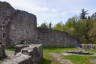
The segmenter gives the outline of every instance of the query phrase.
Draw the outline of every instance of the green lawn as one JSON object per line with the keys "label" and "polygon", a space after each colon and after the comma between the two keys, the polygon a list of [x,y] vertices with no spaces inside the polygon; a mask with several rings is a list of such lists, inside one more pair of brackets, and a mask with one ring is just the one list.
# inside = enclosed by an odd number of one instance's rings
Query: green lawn
{"label": "green lawn", "polygon": [[96,50],[94,49],[85,48],[85,50],[89,51],[94,52],[96,53]]}
{"label": "green lawn", "polygon": [[[68,59],[74,63],[75,64],[93,64],[91,63],[90,63],[90,59],[96,59],[96,56],[86,55],[69,55],[67,56],[63,56],[64,59]],[[91,49],[87,49],[87,47],[85,50],[96,53],[96,50]]]}
{"label": "green lawn", "polygon": [[64,52],[66,50],[79,50],[76,48],[69,48],[57,47],[44,47],[43,50],[45,52]]}
{"label": "green lawn", "polygon": [[[79,50],[76,48],[64,48],[60,47],[62,48],[54,47],[56,48],[52,47],[45,47],[43,50],[43,54],[44,58],[42,62],[39,64],[60,64],[60,63],[56,61],[53,57],[48,54],[51,52],[64,52],[64,50]],[[74,63],[75,64],[91,64],[89,60],[92,59],[96,59],[96,56],[84,55],[70,55],[66,56],[63,56],[63,58],[68,59]],[[96,52],[96,50],[86,49],[87,50],[92,52]]]}
{"label": "green lawn", "polygon": [[56,61],[53,57],[48,54],[51,52],[64,52],[64,50],[78,50],[75,48],[67,48],[59,47],[61,48],[55,47],[44,47],[43,50],[43,55],[44,59],[43,60],[40,64],[60,64],[60,63]]}
{"label": "green lawn", "polygon": [[91,57],[86,55],[85,56],[75,55],[67,55],[69,56],[64,56],[64,59],[68,59],[74,63],[75,64],[91,64],[89,60],[90,58],[91,60]]}

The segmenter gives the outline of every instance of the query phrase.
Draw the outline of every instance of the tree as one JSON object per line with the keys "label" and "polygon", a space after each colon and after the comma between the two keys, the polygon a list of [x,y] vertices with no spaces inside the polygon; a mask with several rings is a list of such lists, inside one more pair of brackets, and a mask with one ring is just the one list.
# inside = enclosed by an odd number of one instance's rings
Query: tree
{"label": "tree", "polygon": [[69,19],[68,20],[64,25],[63,28],[64,26],[64,31],[69,32],[67,33],[73,34],[74,33],[74,29],[77,21],[76,18],[77,17],[73,17]]}
{"label": "tree", "polygon": [[87,19],[83,19],[77,20],[77,18],[75,17],[71,18],[64,24],[64,31],[65,31],[74,36],[79,38],[83,43],[89,43],[93,41],[91,40],[90,39],[90,35],[89,37],[90,33],[91,29],[92,29],[92,25],[93,25],[92,21],[90,17]]}
{"label": "tree", "polygon": [[49,25],[49,29],[53,28],[52,27],[52,23],[50,21]]}
{"label": "tree", "polygon": [[96,13],[95,13],[91,16],[87,16],[88,12],[87,14],[87,10],[86,12],[83,8],[82,11],[82,13],[80,15],[80,19],[76,18],[78,17],[73,17],[69,19],[68,20],[64,25],[62,22],[57,23],[53,28],[54,29],[62,31],[65,31],[74,36],[79,38],[80,39],[82,43],[89,44],[96,44]]}
{"label": "tree", "polygon": [[92,14],[91,18],[96,19],[96,12],[93,14]]}
{"label": "tree", "polygon": [[80,15],[80,19],[86,19],[87,18],[86,15],[88,14],[86,10],[84,9],[83,8]]}
{"label": "tree", "polygon": [[55,30],[57,30],[64,31],[63,26],[64,24],[61,22],[57,23],[53,28]]}
{"label": "tree", "polygon": [[43,23],[38,27],[43,28],[48,28],[47,24],[45,23]]}
{"label": "tree", "polygon": [[89,33],[90,39],[92,42],[96,44],[96,19],[93,19],[92,17],[91,22],[92,23],[90,23],[92,27],[91,28]]}

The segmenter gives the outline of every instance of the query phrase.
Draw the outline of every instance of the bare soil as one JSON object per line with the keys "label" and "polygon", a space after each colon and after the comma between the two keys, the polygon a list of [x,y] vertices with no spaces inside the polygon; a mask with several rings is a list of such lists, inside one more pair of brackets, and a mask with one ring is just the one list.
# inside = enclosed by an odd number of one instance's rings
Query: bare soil
{"label": "bare soil", "polygon": [[96,59],[90,59],[90,61],[92,64],[96,64]]}
{"label": "bare soil", "polygon": [[63,55],[60,53],[49,53],[52,57],[62,64],[73,64],[70,60],[64,59],[61,57]]}

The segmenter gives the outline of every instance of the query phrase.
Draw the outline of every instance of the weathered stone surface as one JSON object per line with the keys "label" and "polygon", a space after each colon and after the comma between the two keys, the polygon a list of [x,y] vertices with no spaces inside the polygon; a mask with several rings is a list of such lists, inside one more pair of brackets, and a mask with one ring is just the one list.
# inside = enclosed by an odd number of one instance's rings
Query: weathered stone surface
{"label": "weathered stone surface", "polygon": [[0,2],[0,42],[1,42],[7,46],[11,47],[12,46],[16,44],[22,44],[39,43],[43,44],[45,46],[51,46],[66,47],[76,47],[78,45],[79,41],[78,39],[77,39],[65,32],[55,30],[49,29],[45,29],[37,28],[37,21],[36,16],[27,12],[19,10],[17,10],[10,6],[11,5],[5,2]]}
{"label": "weathered stone surface", "polygon": [[96,49],[96,44],[80,44],[80,48],[85,48]]}
{"label": "weathered stone surface", "polygon": [[[36,28],[37,24],[36,20],[37,20],[35,15],[28,13],[24,11],[16,10],[12,7],[10,6],[11,5],[5,2],[0,2],[0,40],[2,43],[8,45],[6,44],[11,45],[9,44],[13,45],[18,43],[18,44],[25,40],[29,40],[34,43],[36,42],[37,36],[37,29],[36,31],[37,27]],[[6,42],[8,43],[5,43]]]}
{"label": "weathered stone surface", "polygon": [[77,47],[79,42],[80,42],[79,39],[76,38],[72,36],[65,32],[59,31],[58,30],[46,29],[38,28],[38,43],[41,43],[45,46],[49,46],[62,47]]}
{"label": "weathered stone surface", "polygon": [[16,45],[15,48],[16,48],[15,51],[15,55],[20,52],[22,51],[20,50],[26,47],[28,47],[28,45],[20,44],[18,45]]}
{"label": "weathered stone surface", "polygon": [[[25,55],[21,53],[18,53],[15,57],[3,63],[5,64],[32,64],[30,61],[31,56]],[[29,62],[30,62],[31,63],[29,63]]]}
{"label": "weathered stone surface", "polygon": [[41,60],[42,62],[43,54],[43,49],[41,44],[31,44],[33,45],[29,45],[29,46],[22,49],[20,49],[22,50],[18,53],[12,58],[4,63],[5,64],[38,64]]}
{"label": "weathered stone surface", "polygon": [[80,54],[87,54],[91,55],[95,53],[93,53],[85,50],[66,50],[65,52],[69,53]]}
{"label": "weathered stone surface", "polygon": [[2,59],[6,57],[5,49],[3,45],[0,44],[0,59]]}
{"label": "weathered stone surface", "polygon": [[[10,23],[10,19],[12,16],[12,15],[15,11],[13,7],[11,7],[11,5],[5,2],[0,2],[0,42],[3,44],[6,44],[6,40],[8,39],[7,36],[8,38],[8,34],[7,34],[9,31],[8,27]],[[2,43],[2,42],[3,42],[4,43]]]}
{"label": "weathered stone surface", "polygon": [[37,38],[37,34],[36,25],[37,27],[36,19],[35,15],[28,13],[27,12],[18,10],[17,12],[16,10],[16,15],[11,21],[10,29],[9,36],[10,40],[11,38],[11,42],[13,42],[17,44],[23,43],[21,42],[25,40],[29,40],[34,43],[35,43]]}

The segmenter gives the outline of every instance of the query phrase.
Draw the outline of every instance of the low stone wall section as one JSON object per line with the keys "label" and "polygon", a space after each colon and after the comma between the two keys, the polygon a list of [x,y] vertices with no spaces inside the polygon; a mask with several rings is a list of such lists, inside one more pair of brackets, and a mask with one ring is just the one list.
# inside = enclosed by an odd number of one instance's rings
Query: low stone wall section
{"label": "low stone wall section", "polygon": [[80,48],[85,48],[96,49],[96,44],[80,44]]}
{"label": "low stone wall section", "polygon": [[37,64],[41,61],[42,61],[43,56],[43,52],[42,45],[40,44],[33,44],[31,45],[27,46],[29,47],[22,48],[20,52],[19,53],[15,53],[17,54],[12,58],[3,64]]}
{"label": "low stone wall section", "polygon": [[37,38],[38,42],[38,43],[43,44],[45,46],[58,47],[77,47],[79,45],[80,41],[79,39],[68,34],[67,32],[55,30],[50,29],[38,28],[38,40]]}

